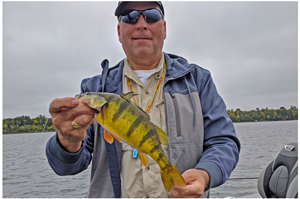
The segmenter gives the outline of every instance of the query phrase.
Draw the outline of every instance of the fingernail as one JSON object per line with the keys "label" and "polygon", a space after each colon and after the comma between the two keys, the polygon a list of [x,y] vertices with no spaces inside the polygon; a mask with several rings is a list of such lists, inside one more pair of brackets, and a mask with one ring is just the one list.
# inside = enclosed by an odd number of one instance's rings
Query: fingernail
{"label": "fingernail", "polygon": [[79,105],[79,100],[75,98],[75,99],[72,100],[72,103],[75,107]]}

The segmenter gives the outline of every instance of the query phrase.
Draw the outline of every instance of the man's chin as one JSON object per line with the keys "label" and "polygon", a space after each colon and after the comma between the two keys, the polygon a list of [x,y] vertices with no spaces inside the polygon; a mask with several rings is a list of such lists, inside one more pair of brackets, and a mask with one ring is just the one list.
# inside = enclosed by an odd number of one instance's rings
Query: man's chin
{"label": "man's chin", "polygon": [[146,49],[144,50],[140,50],[137,52],[133,54],[138,58],[144,58],[142,59],[147,58],[153,56],[154,52],[153,54],[153,51],[150,51]]}

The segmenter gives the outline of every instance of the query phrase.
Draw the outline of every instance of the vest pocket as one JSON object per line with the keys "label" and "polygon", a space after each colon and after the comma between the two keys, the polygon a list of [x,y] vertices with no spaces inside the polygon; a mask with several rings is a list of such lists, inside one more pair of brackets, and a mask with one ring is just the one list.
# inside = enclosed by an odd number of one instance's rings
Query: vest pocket
{"label": "vest pocket", "polygon": [[[165,101],[166,119],[167,131],[169,138],[169,145],[181,145],[184,143],[203,143],[204,132],[203,123],[203,117],[199,97],[197,92],[193,92],[192,95],[196,111],[194,111],[191,102],[190,95],[186,94],[184,95],[179,93],[175,93],[171,91],[165,92]],[[193,120],[194,114],[196,118],[196,126],[192,125],[194,124]]]}

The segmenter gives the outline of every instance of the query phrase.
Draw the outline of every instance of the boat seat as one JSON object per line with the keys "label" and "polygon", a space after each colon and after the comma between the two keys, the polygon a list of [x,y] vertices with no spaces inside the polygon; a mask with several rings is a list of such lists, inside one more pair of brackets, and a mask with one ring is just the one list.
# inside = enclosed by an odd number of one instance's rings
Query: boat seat
{"label": "boat seat", "polygon": [[261,173],[258,179],[257,188],[260,195],[264,198],[298,198],[298,142],[293,142],[284,146],[277,156]]}

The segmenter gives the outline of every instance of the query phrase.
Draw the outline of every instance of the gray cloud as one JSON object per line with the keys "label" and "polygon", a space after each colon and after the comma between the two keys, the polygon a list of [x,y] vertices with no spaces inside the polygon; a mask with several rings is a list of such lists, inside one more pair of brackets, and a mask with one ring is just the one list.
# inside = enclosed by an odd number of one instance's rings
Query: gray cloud
{"label": "gray cloud", "polygon": [[[297,2],[174,2],[164,1],[167,25],[167,37],[163,51],[179,55],[211,71],[218,90],[226,103],[228,109],[236,109],[249,110],[258,108],[278,108],[282,106],[298,105],[298,67],[297,51],[298,49]],[[3,118],[25,115],[35,117],[41,114],[49,117],[48,106],[53,99],[58,97],[73,96],[80,91],[80,81],[84,78],[93,76],[102,73],[100,64],[103,59],[108,59],[113,66],[125,57],[117,36],[117,22],[114,12],[117,2],[3,2]]]}
{"label": "gray cloud", "polygon": [[[169,25],[172,29],[169,38],[177,44],[169,43],[166,46],[173,52],[186,57],[192,62],[200,64],[201,66],[210,70],[219,91],[226,103],[228,108],[236,109],[238,107],[247,110],[255,109],[256,107],[263,108],[267,107],[272,108],[278,108],[282,106],[289,108],[290,105],[297,105],[297,21],[297,3],[293,2],[195,2],[183,5],[179,2],[166,2],[174,8],[169,11],[171,16]],[[175,14],[180,10],[186,14],[184,18],[179,14]],[[180,30],[174,34],[175,29]]]}

